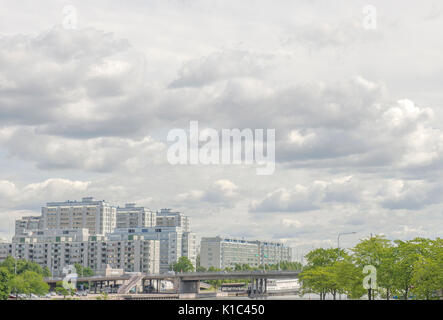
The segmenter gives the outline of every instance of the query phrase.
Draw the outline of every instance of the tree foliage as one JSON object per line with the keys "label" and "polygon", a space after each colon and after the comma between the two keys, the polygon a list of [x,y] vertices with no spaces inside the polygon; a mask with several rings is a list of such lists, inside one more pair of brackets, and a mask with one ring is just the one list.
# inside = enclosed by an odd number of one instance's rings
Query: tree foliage
{"label": "tree foliage", "polygon": [[47,293],[50,288],[43,278],[47,276],[49,272],[47,268],[43,268],[39,265],[37,263],[25,260],[17,260],[10,256],[8,256],[0,265],[0,299],[6,299],[11,294],[22,294],[31,295],[29,294],[43,295]]}
{"label": "tree foliage", "polygon": [[9,297],[10,291],[11,293],[10,283],[12,276],[8,269],[4,267],[0,267],[0,300],[5,300]]}
{"label": "tree foliage", "polygon": [[179,258],[177,262],[173,264],[172,269],[176,272],[192,272],[194,271],[194,267],[191,261],[186,257],[183,256]]}
{"label": "tree foliage", "polygon": [[[333,248],[327,249],[322,248],[313,250],[306,255],[307,263],[300,277],[302,282],[302,292],[309,292],[318,293],[323,300],[328,292],[335,298],[337,293],[345,294],[352,299],[356,299],[362,297],[366,291],[368,299],[374,299],[377,295],[388,300],[395,295],[407,299],[413,296],[419,299],[438,299],[443,291],[443,241],[439,237],[435,240],[417,238],[407,241],[398,240],[390,241],[381,236],[375,236],[360,241],[354,248],[350,249],[350,255],[343,251],[338,254],[338,250]],[[363,286],[364,275],[362,270],[366,266],[374,266],[376,271],[374,287],[365,290]]]}

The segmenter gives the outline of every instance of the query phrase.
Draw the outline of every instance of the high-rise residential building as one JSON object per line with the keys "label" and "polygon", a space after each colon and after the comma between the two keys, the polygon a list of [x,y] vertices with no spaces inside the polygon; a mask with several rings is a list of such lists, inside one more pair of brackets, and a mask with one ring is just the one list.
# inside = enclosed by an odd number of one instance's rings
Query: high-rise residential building
{"label": "high-rise residential building", "polygon": [[12,255],[12,243],[11,243],[4,239],[0,239],[0,262],[6,259],[7,257]]}
{"label": "high-rise residential building", "polygon": [[18,235],[22,235],[29,231],[43,230],[44,229],[42,216],[25,216],[15,221],[15,234]]}
{"label": "high-rise residential building", "polygon": [[151,274],[158,274],[160,271],[160,241],[156,240],[148,239],[138,235],[124,234],[120,234],[109,237],[99,236],[91,236],[88,243],[89,247],[88,265],[95,270],[104,270],[108,264],[111,268],[118,269],[122,269],[126,272],[141,272]]}
{"label": "high-rise residential building", "polygon": [[19,259],[25,259],[37,263],[43,267],[47,267],[54,276],[61,276],[64,268],[78,263],[85,267],[89,267],[95,271],[104,270],[108,265],[113,268],[122,269],[127,272],[159,273],[160,242],[155,240],[149,240],[136,236],[124,236],[108,238],[101,235],[89,235],[88,229],[73,229],[69,230],[50,230],[29,232],[25,235],[14,236],[11,243],[0,243],[0,262],[9,255]]}
{"label": "high-rise residential building", "polygon": [[200,252],[200,265],[205,268],[215,267],[219,269],[234,268],[236,264],[247,264],[253,267],[257,267],[261,265],[267,265],[276,264],[283,261],[291,261],[291,249],[279,242],[271,242],[265,241],[224,238],[218,236],[216,237],[204,237],[201,239]]}
{"label": "high-rise residential building", "polygon": [[53,202],[46,203],[48,204],[42,208],[43,229],[56,229],[60,230],[67,229],[80,229],[84,228],[88,229],[91,235],[103,235],[112,232],[116,226],[116,208],[104,200],[100,201],[90,197],[86,197],[79,201]]}
{"label": "high-rise residential building", "polygon": [[157,226],[153,227],[122,229],[116,229],[113,234],[106,235],[110,240],[116,237],[127,236],[138,236],[145,239],[156,240],[160,241],[160,272],[165,272],[169,271],[172,264],[178,261],[181,256],[185,256],[191,261],[194,266],[196,265],[196,253],[195,234],[191,232],[183,232],[182,227],[164,227]]}
{"label": "high-rise residential building", "polygon": [[16,233],[11,242],[0,241],[0,263],[8,256],[33,261],[44,267],[48,267],[54,275],[61,275],[64,267],[78,263],[86,267],[90,267],[97,272],[104,269],[108,266],[130,272],[140,272],[151,273],[166,272],[170,270],[170,266],[182,256],[189,258],[192,263],[196,266],[196,235],[190,231],[190,222],[188,217],[179,212],[175,212],[170,209],[163,209],[159,212],[155,212],[143,207],[138,207],[132,203],[126,204],[124,208],[116,207],[105,201],[99,201],[87,196],[80,201],[48,202],[42,209],[42,215],[38,217],[24,217],[16,221]]}
{"label": "high-rise residential building", "polygon": [[170,209],[162,209],[157,213],[156,220],[156,226],[165,227],[181,227],[184,233],[185,232],[189,232],[190,230],[190,224],[189,217],[185,216],[183,213],[179,212],[175,212]]}
{"label": "high-rise residential building", "polygon": [[136,207],[134,203],[127,203],[124,208],[117,207],[117,217],[116,228],[126,228],[147,227],[151,227],[156,225],[156,213],[146,208],[142,207]]}

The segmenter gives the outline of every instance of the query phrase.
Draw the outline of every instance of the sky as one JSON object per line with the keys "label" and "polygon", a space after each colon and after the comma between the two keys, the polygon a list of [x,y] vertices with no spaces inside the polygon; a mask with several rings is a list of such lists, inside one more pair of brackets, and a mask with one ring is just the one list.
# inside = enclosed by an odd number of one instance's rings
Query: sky
{"label": "sky", "polygon": [[[40,215],[41,206],[50,201],[78,200],[89,195],[119,205],[134,202],[152,209],[173,208],[191,216],[191,227],[198,237],[218,235],[254,239],[281,241],[294,248],[295,257],[316,247],[336,247],[339,232],[357,232],[340,238],[341,247],[350,247],[371,234],[382,234],[391,239],[434,238],[442,236],[443,78],[443,5],[441,1],[279,0],[222,0],[48,1],[0,1],[0,237],[10,240],[14,231],[14,220],[25,215]],[[167,160],[168,132],[175,128],[188,129],[190,121],[198,121],[200,128],[229,129],[275,129],[275,172],[271,175],[256,175],[256,165],[171,165]],[[376,8],[375,28],[368,28],[366,5]]]}

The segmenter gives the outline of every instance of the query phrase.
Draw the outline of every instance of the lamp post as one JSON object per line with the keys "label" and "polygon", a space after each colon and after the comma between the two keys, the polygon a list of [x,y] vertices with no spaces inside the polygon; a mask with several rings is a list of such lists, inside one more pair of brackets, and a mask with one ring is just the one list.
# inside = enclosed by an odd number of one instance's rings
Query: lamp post
{"label": "lamp post", "polygon": [[338,254],[338,258],[340,258],[340,236],[345,235],[356,234],[356,232],[346,232],[344,233],[339,233],[338,235],[337,242]]}
{"label": "lamp post", "polygon": [[[356,234],[356,232],[346,232],[344,233],[339,233],[337,239],[338,258],[336,259],[339,260],[340,258],[340,236],[345,235]],[[341,300],[341,295],[339,292],[339,300]]]}
{"label": "lamp post", "polygon": [[[14,254],[14,274],[16,277],[17,273],[17,265],[16,252],[16,248],[15,245],[13,250]],[[15,300],[19,299],[18,298],[17,288],[15,286],[14,288],[15,296]]]}

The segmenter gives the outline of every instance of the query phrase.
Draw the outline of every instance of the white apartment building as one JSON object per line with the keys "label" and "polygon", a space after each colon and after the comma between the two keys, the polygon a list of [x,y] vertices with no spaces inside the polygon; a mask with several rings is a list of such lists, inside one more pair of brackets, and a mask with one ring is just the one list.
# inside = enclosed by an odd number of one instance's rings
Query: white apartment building
{"label": "white apartment building", "polygon": [[43,230],[43,221],[42,216],[26,216],[15,221],[15,235],[22,235],[29,231]]}
{"label": "white apartment building", "polygon": [[63,230],[70,229],[80,229],[84,228],[88,229],[91,235],[103,235],[112,232],[116,226],[116,208],[105,201],[98,201],[91,197],[86,197],[79,201],[54,202],[50,202],[42,208],[43,229]]}
{"label": "white apartment building", "polygon": [[7,257],[12,255],[12,243],[11,243],[4,239],[0,239],[0,262],[5,260]]}
{"label": "white apartment building", "polygon": [[253,267],[258,267],[264,265],[276,264],[283,261],[291,261],[291,249],[278,242],[269,242],[254,240],[255,241],[240,239],[226,238],[218,237],[204,237],[201,239],[200,252],[200,265],[205,268],[215,267],[219,269],[234,268],[236,264],[247,264]]}
{"label": "white apartment building", "polygon": [[116,228],[125,228],[148,227],[152,227],[156,225],[156,213],[146,208],[142,207],[136,207],[134,203],[127,203],[124,208],[117,207],[117,217]]}
{"label": "white apartment building", "polygon": [[190,232],[183,232],[182,227],[163,227],[155,226],[157,227],[142,228],[116,229],[113,234],[106,235],[110,239],[114,239],[114,237],[129,236],[129,235],[141,237],[145,239],[156,240],[160,241],[160,272],[163,273],[169,271],[172,264],[178,261],[181,256],[187,257],[195,267],[196,263],[196,238],[194,233]]}
{"label": "white apartment building", "polygon": [[183,232],[190,232],[190,224],[189,217],[185,216],[183,213],[179,212],[175,212],[170,209],[162,209],[157,213],[156,220],[156,226],[163,227],[181,227],[183,230]]}
{"label": "white apartment building", "polygon": [[87,196],[80,201],[48,202],[42,209],[42,215],[38,217],[24,217],[16,221],[15,234],[11,242],[0,241],[0,263],[8,256],[33,261],[50,270],[56,276],[61,276],[64,267],[78,263],[95,271],[103,270],[108,266],[115,269],[122,269],[127,272],[133,272],[156,273],[169,271],[172,264],[178,261],[182,255],[188,258],[196,266],[196,235],[190,231],[190,222],[188,217],[179,212],[174,212],[169,209],[163,209],[157,213],[143,207],[138,207],[133,203],[129,203],[123,208],[113,206],[105,201],[99,201]]}
{"label": "white apartment building", "polygon": [[138,235],[124,234],[120,234],[107,237],[101,236],[91,236],[89,241],[88,260],[88,265],[95,270],[101,270],[106,269],[107,265],[114,269],[122,269],[126,272],[141,272],[151,274],[156,274],[160,273],[160,241],[148,239]]}
{"label": "white apartment building", "polygon": [[146,240],[136,236],[131,236],[109,239],[100,235],[90,236],[88,229],[72,229],[70,230],[49,230],[30,232],[26,235],[18,235],[14,236],[11,243],[0,243],[0,261],[2,261],[9,255],[19,259],[24,259],[38,263],[41,267],[47,267],[54,276],[62,276],[63,268],[77,263],[97,271],[105,269],[107,265],[113,268],[122,269],[127,272],[159,273],[160,241]]}

